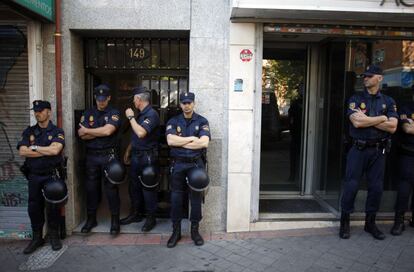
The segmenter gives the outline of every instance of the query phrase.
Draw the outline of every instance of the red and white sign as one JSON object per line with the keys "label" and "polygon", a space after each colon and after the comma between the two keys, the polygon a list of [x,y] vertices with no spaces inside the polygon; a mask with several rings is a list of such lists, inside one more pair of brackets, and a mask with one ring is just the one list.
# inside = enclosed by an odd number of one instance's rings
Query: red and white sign
{"label": "red and white sign", "polygon": [[243,49],[240,53],[240,59],[244,62],[248,62],[252,60],[253,54],[250,49]]}

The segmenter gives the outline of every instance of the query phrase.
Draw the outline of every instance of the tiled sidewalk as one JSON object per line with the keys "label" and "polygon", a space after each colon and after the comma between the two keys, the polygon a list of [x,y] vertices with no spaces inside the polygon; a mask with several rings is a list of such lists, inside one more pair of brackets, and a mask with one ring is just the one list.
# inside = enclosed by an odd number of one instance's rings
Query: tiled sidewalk
{"label": "tiled sidewalk", "polygon": [[[64,241],[68,247],[52,266],[42,271],[100,271],[181,271],[289,271],[414,271],[414,229],[408,227],[403,236],[395,237],[390,235],[383,241],[375,240],[360,227],[353,227],[351,240],[340,240],[337,235],[337,228],[240,233],[229,234],[225,233],[216,233],[204,234],[207,241],[203,247],[195,247],[187,234],[176,248],[168,249],[165,245],[168,235],[159,235],[151,234],[145,235],[123,234],[113,239],[108,234],[94,234],[90,236],[73,235]],[[19,266],[29,258],[20,252],[28,241],[0,241],[0,271],[18,271]],[[385,231],[389,231],[390,225],[380,226]]]}

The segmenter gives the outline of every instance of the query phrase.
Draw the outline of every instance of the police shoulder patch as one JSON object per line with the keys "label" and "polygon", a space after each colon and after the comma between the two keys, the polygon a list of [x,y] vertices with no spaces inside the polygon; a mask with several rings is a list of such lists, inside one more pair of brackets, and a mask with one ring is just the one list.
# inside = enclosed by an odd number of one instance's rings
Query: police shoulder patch
{"label": "police shoulder patch", "polygon": [[113,121],[118,121],[119,120],[119,116],[117,115],[112,115],[111,118]]}
{"label": "police shoulder patch", "polygon": [[64,140],[65,139],[63,134],[58,134],[57,138],[58,137],[60,139]]}
{"label": "police shoulder patch", "polygon": [[147,117],[144,121],[144,123],[149,124],[151,123],[150,119],[148,118]]}
{"label": "police shoulder patch", "polygon": [[407,115],[405,114],[401,114],[400,117],[400,119],[407,119]]}
{"label": "police shoulder patch", "polygon": [[349,104],[349,108],[352,110],[355,109],[356,104],[354,103],[356,102],[352,102]]}
{"label": "police shoulder patch", "polygon": [[208,131],[209,131],[209,126],[207,125],[203,125],[202,128],[203,130]]}

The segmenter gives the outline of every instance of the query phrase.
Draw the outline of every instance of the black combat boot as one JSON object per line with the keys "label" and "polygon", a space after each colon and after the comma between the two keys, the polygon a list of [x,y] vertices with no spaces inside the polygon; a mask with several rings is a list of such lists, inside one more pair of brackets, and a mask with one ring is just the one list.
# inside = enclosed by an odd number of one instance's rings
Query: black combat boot
{"label": "black combat boot", "polygon": [[349,239],[350,237],[350,214],[348,213],[343,212],[341,213],[340,226],[340,230],[339,234],[340,238],[345,239]]}
{"label": "black combat boot", "polygon": [[171,248],[175,247],[178,242],[181,238],[181,221],[179,222],[174,222],[173,225],[173,232],[169,239],[167,243],[167,247],[170,248]]}
{"label": "black combat boot", "polygon": [[385,235],[378,229],[375,222],[376,216],[376,214],[374,213],[369,213],[371,214],[366,214],[365,225],[364,230],[369,233],[376,239],[380,240],[384,240],[385,239]]}
{"label": "black combat boot", "polygon": [[141,229],[144,232],[148,232],[152,230],[156,225],[156,219],[154,215],[148,215],[144,224]]}
{"label": "black combat boot", "polygon": [[131,211],[127,217],[121,219],[120,221],[120,225],[126,225],[135,222],[141,222],[143,220],[143,216],[136,210],[131,210]]}
{"label": "black combat boot", "polygon": [[200,246],[204,244],[204,241],[202,237],[199,232],[199,223],[197,222],[192,222],[191,225],[191,238],[194,242],[196,246]]}
{"label": "black combat boot", "polygon": [[41,247],[44,243],[43,235],[42,230],[38,231],[33,231],[32,235],[32,239],[29,244],[24,250],[23,253],[26,254],[30,254],[34,252],[37,248]]}
{"label": "black combat boot", "polygon": [[391,234],[395,236],[400,236],[405,229],[404,220],[404,212],[396,212],[395,215],[394,224],[391,230]]}
{"label": "black combat boot", "polygon": [[91,229],[97,226],[96,213],[97,212],[91,212],[93,213],[88,213],[87,218],[87,220],[84,226],[82,227],[81,232],[84,233],[88,233],[92,230]]}
{"label": "black combat boot", "polygon": [[111,217],[111,223],[110,234],[112,235],[116,235],[120,233],[120,225],[119,214],[113,214]]}
{"label": "black combat boot", "polygon": [[56,251],[61,249],[62,248],[62,244],[60,239],[58,230],[56,229],[50,228],[48,232],[49,236],[49,241],[51,245],[52,249],[52,250]]}

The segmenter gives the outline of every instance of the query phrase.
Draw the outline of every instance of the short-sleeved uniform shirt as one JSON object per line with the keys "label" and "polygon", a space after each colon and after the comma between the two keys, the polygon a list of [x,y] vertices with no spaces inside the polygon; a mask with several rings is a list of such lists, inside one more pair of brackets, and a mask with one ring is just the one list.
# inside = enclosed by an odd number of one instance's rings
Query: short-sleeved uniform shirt
{"label": "short-sleeved uniform shirt", "polygon": [[[102,111],[99,110],[95,107],[88,110],[84,112],[81,118],[80,123],[84,126],[88,128],[98,128],[110,124],[114,126],[118,129],[121,123],[120,116],[120,111],[109,106]],[[117,141],[117,133],[114,133],[109,136],[101,137],[97,137],[93,139],[85,141],[87,149],[100,150],[107,149],[116,147]]]}
{"label": "short-sleeved uniform shirt", "polygon": [[[365,90],[363,93],[354,95],[349,99],[348,104],[347,114],[348,120],[350,115],[354,113],[356,109],[359,109],[368,116],[373,117],[383,115],[387,116],[388,118],[393,117],[398,119],[397,108],[394,99],[390,97],[379,92],[375,95],[371,95]],[[353,139],[368,140],[378,140],[383,139],[389,137],[389,133],[376,128],[374,126],[365,128],[355,128],[351,123],[349,127],[349,131],[350,135]]]}
{"label": "short-sleeved uniform shirt", "polygon": [[[414,121],[414,103],[412,100],[411,102],[401,107],[400,111],[399,112],[399,119],[401,124],[408,123],[410,123],[410,121]],[[405,144],[407,144],[413,147],[414,147],[414,135],[405,133],[403,131],[403,137],[401,137],[401,142]]]}
{"label": "short-sleeved uniform shirt", "polygon": [[[26,146],[28,147],[32,145],[43,146],[50,146],[54,142],[61,143],[64,147],[65,141],[64,131],[56,126],[50,121],[46,128],[41,128],[38,124],[29,127],[25,129],[20,140],[17,145],[17,150],[22,146]],[[45,156],[34,158],[26,157],[26,161],[27,165],[30,169],[45,170],[53,168],[57,166],[61,163],[63,159],[61,154],[53,156]]]}
{"label": "short-sleeved uniform shirt", "polygon": [[132,149],[134,150],[147,151],[151,150],[158,149],[158,142],[160,134],[159,130],[160,120],[158,113],[148,104],[139,114],[136,118],[136,122],[145,129],[147,133],[145,137],[139,138],[137,134],[132,130],[131,141]]}
{"label": "short-sleeved uniform shirt", "polygon": [[[166,128],[166,136],[170,134],[177,135],[183,137],[195,136],[199,138],[203,136],[207,136],[211,139],[209,124],[206,118],[194,112],[191,119],[186,120],[183,113],[171,118],[168,122]],[[203,151],[202,149],[196,150],[187,149],[182,147],[171,147],[170,154],[173,157],[180,157],[193,158],[201,155]]]}

